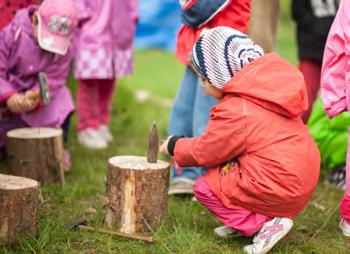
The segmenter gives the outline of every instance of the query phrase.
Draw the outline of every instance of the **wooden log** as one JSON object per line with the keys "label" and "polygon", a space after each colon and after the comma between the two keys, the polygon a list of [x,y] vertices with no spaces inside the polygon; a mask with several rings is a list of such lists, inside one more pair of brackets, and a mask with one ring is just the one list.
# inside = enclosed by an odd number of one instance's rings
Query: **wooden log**
{"label": "wooden log", "polygon": [[115,226],[119,232],[131,234],[141,232],[147,232],[156,231],[162,224],[167,214],[169,178],[170,170],[169,164],[160,160],[156,163],[148,163],[146,157],[130,156],[117,156],[109,159],[108,165],[107,188],[107,199],[104,223],[110,226]]}
{"label": "wooden log", "polygon": [[64,183],[63,152],[62,130],[53,128],[22,128],[9,131],[7,134],[6,145],[6,151],[8,162],[9,171],[14,175],[26,177],[37,180],[43,183]]}
{"label": "wooden log", "polygon": [[22,234],[28,234],[35,235],[37,230],[37,212],[39,193],[39,183],[36,181],[31,179],[20,177],[0,174],[0,244],[14,244]]}

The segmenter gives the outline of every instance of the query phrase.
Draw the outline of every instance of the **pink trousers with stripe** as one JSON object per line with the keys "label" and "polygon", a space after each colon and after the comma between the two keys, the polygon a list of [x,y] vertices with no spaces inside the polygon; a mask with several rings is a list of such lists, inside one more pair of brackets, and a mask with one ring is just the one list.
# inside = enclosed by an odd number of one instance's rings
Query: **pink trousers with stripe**
{"label": "pink trousers with stripe", "polygon": [[204,206],[222,223],[228,227],[236,230],[241,233],[245,236],[250,236],[256,233],[260,230],[264,223],[269,221],[273,218],[251,212],[244,209],[233,209],[225,207],[217,197],[210,190],[208,185],[203,177],[200,177],[195,184],[194,190],[194,194],[199,202]]}

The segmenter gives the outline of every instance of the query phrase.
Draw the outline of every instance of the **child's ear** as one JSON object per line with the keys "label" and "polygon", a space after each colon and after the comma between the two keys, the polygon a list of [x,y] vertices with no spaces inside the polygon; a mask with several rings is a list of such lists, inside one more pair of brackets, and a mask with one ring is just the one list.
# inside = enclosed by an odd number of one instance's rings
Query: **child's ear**
{"label": "child's ear", "polygon": [[187,60],[190,65],[192,65],[192,53],[191,53],[187,56]]}

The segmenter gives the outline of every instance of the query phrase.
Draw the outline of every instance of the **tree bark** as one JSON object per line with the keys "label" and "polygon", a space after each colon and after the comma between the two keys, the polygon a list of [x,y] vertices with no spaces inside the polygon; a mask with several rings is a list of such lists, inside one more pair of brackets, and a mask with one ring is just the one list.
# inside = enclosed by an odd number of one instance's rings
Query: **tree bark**
{"label": "tree bark", "polygon": [[169,180],[170,169],[169,164],[160,160],[156,163],[148,163],[147,158],[135,156],[118,156],[110,159],[108,165],[107,188],[107,201],[105,213],[105,224],[116,227],[120,232],[127,233],[148,232],[158,230],[162,224],[167,213]]}
{"label": "tree bark", "polygon": [[7,133],[6,148],[9,169],[13,175],[26,177],[37,180],[43,183],[64,183],[63,152],[62,129],[46,128],[22,128],[18,129],[12,130]]}
{"label": "tree bark", "polygon": [[39,192],[39,183],[34,180],[26,178],[6,175],[0,174],[0,244],[12,244],[16,242],[19,236],[23,234],[28,234],[35,235],[37,230],[37,212]]}

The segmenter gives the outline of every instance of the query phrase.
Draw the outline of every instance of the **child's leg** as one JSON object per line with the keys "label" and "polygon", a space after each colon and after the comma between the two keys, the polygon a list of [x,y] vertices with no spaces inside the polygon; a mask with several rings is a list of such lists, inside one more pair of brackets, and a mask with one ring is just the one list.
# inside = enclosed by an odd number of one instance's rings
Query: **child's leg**
{"label": "child's leg", "polygon": [[347,150],[346,167],[346,181],[345,179],[346,192],[347,196],[350,196],[350,128],[348,128],[348,145]]}
{"label": "child's leg", "polygon": [[[67,145],[68,141],[69,129],[70,128],[71,114],[69,114],[61,126],[63,133],[63,141],[64,145]],[[69,172],[71,169],[71,163],[70,154],[68,149],[64,149],[63,152],[63,167],[65,171],[65,172]]]}
{"label": "child's leg", "polygon": [[[192,128],[193,130],[193,136],[199,136],[205,133],[209,119],[210,115],[210,111],[212,107],[218,103],[218,101],[214,98],[212,96],[206,95],[204,89],[199,85],[197,85],[194,104]],[[196,171],[196,177],[193,179],[195,180],[201,176],[206,172],[206,168],[202,167],[197,167],[195,173]]]}
{"label": "child's leg", "polygon": [[345,193],[342,199],[340,209],[340,216],[344,219],[345,219],[348,224],[350,224],[350,197],[349,195]]}
{"label": "child's leg", "polygon": [[63,133],[63,143],[66,144],[67,144],[68,140],[69,131],[71,119],[71,114],[69,114],[66,118],[61,126]]}
{"label": "child's leg", "polygon": [[264,223],[271,220],[273,218],[258,214],[242,209],[231,209],[224,206],[221,202],[210,190],[204,178],[205,177],[200,177],[195,184],[194,190],[194,194],[199,202],[204,206],[208,208],[210,212],[212,212],[217,219],[228,227],[233,228],[241,233],[246,236],[250,236],[260,230]]}
{"label": "child's leg", "polygon": [[[193,137],[192,122],[195,95],[199,80],[197,76],[191,68],[186,67],[183,79],[177,93],[172,109],[170,116],[168,133],[171,135],[176,135],[188,137]],[[195,169],[191,168],[182,168],[179,171],[174,165],[173,170],[173,175],[177,177],[181,178],[192,179],[190,180],[196,179],[196,174]],[[171,185],[170,194],[173,188]],[[189,186],[192,190],[193,185]],[[182,175],[180,174],[185,173]]]}
{"label": "child's leg", "polygon": [[346,165],[346,188],[345,193],[342,199],[340,209],[340,216],[344,219],[345,219],[348,224],[350,224],[350,148],[350,142],[349,144],[350,138],[350,127],[348,130],[348,147]]}
{"label": "child's leg", "polygon": [[81,131],[85,129],[90,128],[97,129],[99,125],[99,119],[98,96],[98,89],[99,83],[95,80],[79,80],[78,86],[77,97],[77,101],[78,123],[78,131]]}
{"label": "child's leg", "polygon": [[301,60],[299,68],[302,73],[303,73],[306,85],[308,98],[308,108],[302,115],[302,120],[306,123],[312,111],[313,105],[315,100],[317,96],[320,85],[321,68],[321,64],[311,60]]}
{"label": "child's leg", "polygon": [[192,124],[193,108],[196,89],[199,80],[193,70],[187,67],[181,84],[176,96],[170,116],[169,127],[169,135],[182,135],[188,137],[192,137],[193,133],[192,132]]}
{"label": "child's leg", "polygon": [[109,80],[100,80],[99,83],[99,101],[100,119],[99,121],[100,125],[109,125],[110,119],[111,109],[115,86],[115,81],[116,80],[113,79]]}

